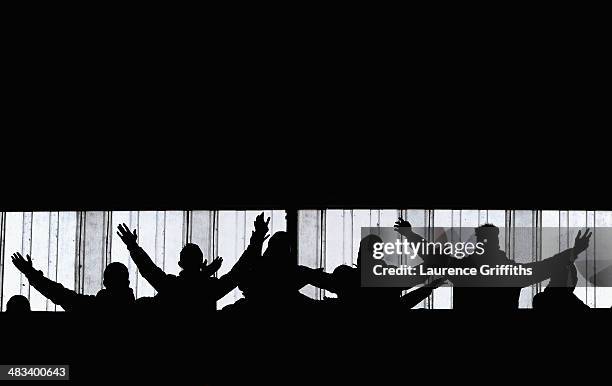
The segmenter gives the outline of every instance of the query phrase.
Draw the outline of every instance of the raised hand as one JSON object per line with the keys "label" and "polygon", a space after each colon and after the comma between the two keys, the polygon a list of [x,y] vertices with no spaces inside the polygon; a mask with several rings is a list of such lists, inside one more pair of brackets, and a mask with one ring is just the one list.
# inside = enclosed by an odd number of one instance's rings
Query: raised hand
{"label": "raised hand", "polygon": [[255,229],[252,233],[251,238],[252,242],[254,238],[258,237],[264,241],[270,236],[267,234],[269,230],[270,217],[264,222],[264,214],[263,212],[256,217],[254,224]]}
{"label": "raised hand", "polygon": [[269,231],[269,227],[270,217],[265,221],[264,220],[264,213],[262,212],[261,214],[257,216],[255,222],[254,221],[255,231],[257,232],[265,234]]}
{"label": "raised hand", "polygon": [[19,253],[14,253],[11,257],[13,263],[18,270],[24,274],[27,274],[33,272],[34,270],[31,258],[28,254],[27,256],[26,254],[27,260],[23,258],[23,256]]}
{"label": "raised hand", "polygon": [[216,257],[209,265],[206,259],[202,265],[202,272],[207,276],[211,276],[220,269],[220,268],[222,264],[223,260],[221,257]]}
{"label": "raised hand", "polygon": [[590,228],[587,228],[583,236],[581,233],[581,231],[579,231],[575,239],[575,243],[573,248],[574,250],[575,256],[576,256],[588,248],[590,239],[591,235],[592,237],[592,232],[590,232]]}
{"label": "raised hand", "polygon": [[121,239],[126,245],[129,248],[137,245],[137,233],[135,229],[132,234],[125,223],[118,225],[118,231],[117,233]]}
{"label": "raised hand", "polygon": [[395,222],[394,226],[394,230],[399,233],[402,234],[406,234],[412,232],[411,225],[408,221],[405,220],[400,217],[397,218],[399,219]]}

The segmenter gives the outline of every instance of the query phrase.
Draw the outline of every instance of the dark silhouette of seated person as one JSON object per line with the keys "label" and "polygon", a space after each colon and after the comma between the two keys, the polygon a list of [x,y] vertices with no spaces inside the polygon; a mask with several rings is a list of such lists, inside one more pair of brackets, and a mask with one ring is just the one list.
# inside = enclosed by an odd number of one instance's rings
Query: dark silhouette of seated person
{"label": "dark silhouette of seated person", "polygon": [[577,297],[574,292],[578,279],[577,270],[575,265],[572,263],[567,266],[558,268],[551,277],[547,287],[541,292],[533,296],[533,309],[556,310],[578,310],[589,309],[590,307]]}
{"label": "dark silhouette of seated person", "polygon": [[[582,237],[580,231],[575,240],[574,247],[546,259],[536,262],[521,264],[509,259],[499,246],[499,228],[491,224],[486,224],[475,229],[476,241],[483,243],[484,253],[480,254],[474,253],[460,259],[448,254],[441,253],[440,248],[434,253],[421,255],[427,267],[436,267],[477,268],[478,275],[448,275],[448,280],[454,285],[453,296],[453,309],[461,309],[507,310],[519,308],[519,299],[521,289],[547,279],[561,267],[565,267],[576,259],[578,255],[588,247],[591,234],[588,228]],[[499,265],[521,266],[532,270],[532,275],[481,275],[479,269],[484,265],[494,266]],[[395,225],[395,229],[412,243],[427,242],[420,236],[413,232],[409,222],[399,218]]]}
{"label": "dark silhouette of seated person", "polygon": [[283,231],[278,231],[270,238],[265,253],[251,255],[247,265],[238,285],[244,297],[225,307],[223,312],[240,311],[264,310],[268,312],[285,311],[289,309],[302,309],[316,304],[315,300],[299,292],[299,289],[304,285],[299,285],[300,277],[300,270],[297,264],[297,260],[288,234]]}
{"label": "dark silhouette of seated person", "polygon": [[18,314],[27,313],[31,312],[30,304],[28,300],[25,296],[21,295],[13,295],[8,301],[6,305],[6,312],[12,314]]}
{"label": "dark silhouette of seated person", "polygon": [[84,312],[98,311],[103,312],[124,312],[132,309],[135,302],[133,291],[130,287],[129,272],[126,266],[118,262],[110,263],[105,269],[103,277],[103,284],[105,288],[101,289],[96,295],[85,295],[66,288],[62,285],[45,277],[41,271],[34,269],[30,256],[26,254],[27,260],[19,253],[12,254],[12,260],[15,267],[25,275],[31,285],[44,296],[57,305],[61,306],[65,311]]}
{"label": "dark silhouette of seated person", "polygon": [[[228,273],[218,278],[213,276],[218,270],[222,263],[222,258],[216,258],[210,265],[204,259],[203,254],[198,245],[190,243],[186,244],[181,251],[178,264],[182,270],[178,276],[166,273],[156,265],[144,250],[138,245],[136,229],[132,232],[123,224],[118,227],[118,234],[127,247],[133,260],[142,276],[146,279],[157,292],[154,298],[139,300],[139,304],[147,305],[147,309],[168,310],[175,312],[193,312],[214,313],[216,309],[216,302],[237,287],[241,269],[250,254],[260,252],[265,236],[261,237],[261,231],[251,238],[251,243],[237,262]],[[256,229],[264,224],[263,213],[256,218]]]}
{"label": "dark silhouette of seated person", "polygon": [[402,292],[426,281],[428,276],[415,275],[405,278],[402,286],[388,287],[361,287],[362,269],[372,270],[375,263],[387,267],[394,267],[383,260],[373,259],[374,245],[383,241],[378,235],[369,235],[361,239],[356,266],[341,265],[335,268],[331,274],[320,269],[316,269],[300,266],[300,286],[310,284],[314,286],[332,292],[338,297],[327,300],[331,303],[355,308],[372,307],[395,307],[401,305],[405,307],[412,308],[430,295],[432,291],[444,282],[444,280],[438,280],[410,292],[402,296]]}

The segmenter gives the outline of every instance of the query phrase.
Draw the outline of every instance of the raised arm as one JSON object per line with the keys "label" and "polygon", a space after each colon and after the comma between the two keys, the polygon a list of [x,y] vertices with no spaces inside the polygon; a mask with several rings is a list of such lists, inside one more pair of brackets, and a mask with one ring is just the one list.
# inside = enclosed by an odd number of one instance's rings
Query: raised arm
{"label": "raised arm", "polygon": [[513,277],[513,283],[518,287],[525,287],[542,281],[550,278],[552,274],[566,267],[577,259],[578,255],[588,248],[592,233],[588,227],[583,235],[580,230],[576,236],[574,246],[560,253],[541,261],[531,263],[521,264],[524,268],[531,268],[533,275],[518,275]]}
{"label": "raised arm", "polygon": [[229,272],[218,279],[215,290],[217,299],[220,299],[235,288],[236,288],[242,275],[248,270],[250,265],[255,264],[257,259],[261,256],[264,241],[270,236],[268,234],[270,218],[264,221],[264,212],[256,217],[254,224],[255,229],[252,233],[249,245]]}
{"label": "raised arm", "polygon": [[[412,228],[411,224],[407,221],[399,217],[394,226],[394,230],[406,238],[408,242],[416,244],[421,242],[426,243],[425,238],[415,233]],[[441,254],[425,254],[421,253],[419,255],[423,260],[427,266],[449,266],[458,262],[458,259],[451,255]]]}
{"label": "raised arm", "polygon": [[47,278],[43,275],[42,271],[34,269],[31,257],[26,255],[27,261],[20,253],[16,253],[11,256],[13,263],[17,269],[25,275],[31,285],[39,292],[55,304],[60,306],[67,311],[75,311],[80,310],[85,307],[91,305],[96,296],[92,296],[79,294],[72,290],[66,288],[62,285]]}
{"label": "raised arm", "polygon": [[132,233],[125,223],[118,226],[118,231],[117,233],[126,246],[130,253],[130,255],[142,276],[148,281],[155,290],[159,292],[163,290],[168,280],[168,275],[156,265],[146,252],[137,244],[137,234],[135,229]]}

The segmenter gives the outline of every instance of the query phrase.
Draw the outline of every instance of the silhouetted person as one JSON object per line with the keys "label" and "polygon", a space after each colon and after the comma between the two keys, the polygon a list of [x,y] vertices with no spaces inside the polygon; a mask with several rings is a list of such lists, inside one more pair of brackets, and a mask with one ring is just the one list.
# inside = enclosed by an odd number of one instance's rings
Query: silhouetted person
{"label": "silhouetted person", "polygon": [[109,263],[104,272],[103,284],[105,288],[100,290],[96,295],[85,295],[66,288],[62,285],[45,277],[42,272],[34,269],[30,256],[26,254],[27,260],[19,253],[14,253],[12,257],[13,264],[25,275],[31,285],[44,296],[67,311],[79,311],[123,312],[131,309],[136,301],[132,290],[129,286],[129,272],[126,266],[118,262]]}
{"label": "silhouetted person", "polygon": [[[483,243],[484,254],[473,253],[461,259],[441,253],[423,254],[421,256],[428,267],[439,267],[476,268],[479,273],[480,266],[487,265],[493,266],[498,265],[521,266],[532,270],[532,275],[487,276],[478,274],[474,276],[460,275],[448,276],[448,280],[454,284],[453,298],[453,308],[458,309],[474,309],[497,310],[518,309],[521,288],[546,280],[557,270],[561,267],[565,267],[576,259],[578,255],[588,247],[591,234],[588,228],[582,237],[580,231],[576,237],[575,246],[549,258],[536,262],[521,264],[509,259],[499,246],[499,228],[488,223],[475,229],[477,242]],[[422,237],[413,232],[409,222],[399,218],[395,225],[396,231],[406,237],[408,241],[413,243],[426,242]]]}
{"label": "silhouetted person", "polygon": [[22,295],[13,295],[8,301],[6,305],[6,313],[16,314],[27,313],[31,311],[30,303],[26,297]]}
{"label": "silhouetted person", "polygon": [[226,274],[219,278],[212,276],[221,266],[222,258],[216,258],[209,266],[203,256],[201,249],[195,244],[187,243],[180,252],[179,265],[182,269],[178,276],[167,274],[155,264],[145,251],[137,243],[137,234],[135,229],[132,233],[125,224],[119,226],[117,233],[126,245],[132,258],[141,274],[158,293],[154,298],[141,302],[149,303],[153,302],[155,307],[178,312],[198,312],[213,313],[216,309],[216,301],[223,297],[237,286],[241,270],[251,254],[260,254],[263,243],[266,238],[269,220],[265,222],[261,213],[255,220],[255,230],[252,235],[250,244],[233,268]]}
{"label": "silhouetted person", "polygon": [[545,290],[535,295],[533,299],[533,309],[558,310],[581,310],[590,308],[574,294],[574,292],[578,279],[576,266],[572,263],[567,266],[559,268],[551,277],[550,281]]}
{"label": "silhouetted person", "polygon": [[286,232],[278,231],[270,238],[266,251],[258,256],[254,254],[246,265],[244,274],[241,278],[238,286],[244,297],[223,308],[224,313],[231,311],[243,311],[262,310],[266,312],[285,311],[291,309],[302,309],[316,304],[316,300],[300,293],[299,289],[306,284],[300,284],[302,271],[297,264],[290,238]]}
{"label": "silhouetted person", "polygon": [[430,295],[434,288],[440,285],[443,281],[436,281],[425,287],[420,288],[402,296],[403,290],[409,289],[426,281],[428,276],[415,275],[404,278],[404,286],[383,287],[361,287],[362,269],[371,270],[374,264],[379,264],[385,267],[394,267],[383,260],[374,259],[373,254],[375,244],[383,241],[378,235],[369,235],[361,239],[356,266],[341,265],[335,268],[332,274],[327,273],[320,269],[313,269],[300,266],[300,285],[310,284],[316,287],[335,293],[338,298],[333,303],[357,308],[372,307],[395,307],[400,305],[411,308]]}

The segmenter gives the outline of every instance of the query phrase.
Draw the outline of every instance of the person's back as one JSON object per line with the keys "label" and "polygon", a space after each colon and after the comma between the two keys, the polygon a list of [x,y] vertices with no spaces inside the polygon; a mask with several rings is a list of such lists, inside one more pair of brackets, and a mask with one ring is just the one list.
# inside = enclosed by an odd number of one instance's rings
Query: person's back
{"label": "person's back", "polygon": [[[454,280],[455,287],[453,289],[453,309],[475,309],[498,310],[510,310],[519,308],[519,300],[521,291],[520,287],[501,286],[501,283],[490,285],[486,285],[486,279],[480,274],[474,277],[470,276],[466,277],[456,277]],[[500,250],[488,251],[481,255],[472,254],[458,261],[456,266],[464,268],[476,268],[478,271],[484,265],[513,265],[517,263],[509,259],[504,251]]]}
{"label": "person's back", "polygon": [[511,310],[519,308],[519,301],[521,288],[509,287],[490,287],[486,288],[470,287],[453,287],[453,309],[471,309],[494,310]]}
{"label": "person's back", "polygon": [[533,309],[556,310],[571,310],[569,311],[581,310],[590,308],[573,293],[578,282],[576,266],[572,263],[566,267],[559,269],[552,275],[549,283],[543,292],[536,294],[533,299]]}
{"label": "person's back", "polygon": [[107,288],[101,290],[95,295],[95,299],[92,303],[91,307],[95,309],[104,311],[121,312],[131,310],[135,303],[135,297],[132,289],[128,287],[123,289],[115,289],[111,290]]}
{"label": "person's back", "polygon": [[124,312],[131,309],[135,303],[135,298],[132,290],[129,286],[129,273],[127,267],[121,263],[117,262],[110,263],[104,270],[103,279],[104,288],[95,295],[80,294],[65,287],[61,284],[45,277],[41,271],[33,268],[32,261],[28,254],[26,261],[20,253],[15,253],[12,257],[14,265],[25,275],[31,285],[44,296],[67,311],[78,312]]}
{"label": "person's back", "polygon": [[198,245],[188,242],[181,250],[178,264],[181,270],[178,276],[166,273],[152,261],[144,249],[138,245],[136,230],[130,231],[126,224],[121,224],[118,228],[118,234],[127,247],[133,260],[142,276],[158,292],[155,297],[142,300],[137,303],[139,309],[149,311],[159,310],[175,313],[214,313],[216,309],[216,302],[236,287],[238,283],[238,278],[252,255],[259,255],[268,230],[268,224],[270,220],[264,221],[264,216],[262,212],[256,219],[255,226],[249,245],[237,262],[228,273],[218,278],[212,276],[219,270],[223,259],[217,258],[209,265],[205,259],[202,252]]}
{"label": "person's back", "polygon": [[165,310],[204,312],[214,312],[216,309],[216,301],[214,289],[218,278],[208,276],[208,274],[201,271],[181,271],[178,276],[172,275],[168,275],[166,279],[166,283],[163,290],[154,297],[153,302]]}

